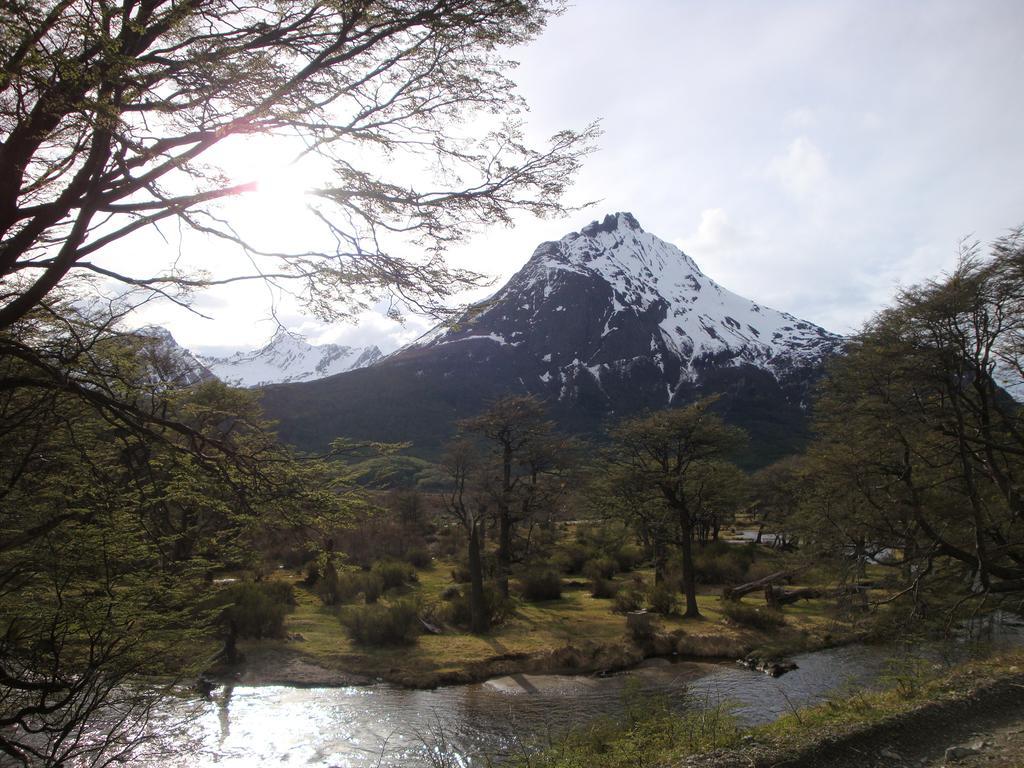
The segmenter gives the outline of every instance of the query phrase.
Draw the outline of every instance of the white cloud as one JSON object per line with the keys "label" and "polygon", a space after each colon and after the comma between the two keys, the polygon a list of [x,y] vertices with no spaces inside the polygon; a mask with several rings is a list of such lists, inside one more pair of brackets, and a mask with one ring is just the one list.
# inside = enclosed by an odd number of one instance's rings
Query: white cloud
{"label": "white cloud", "polygon": [[777,156],[769,163],[768,174],[774,178],[792,195],[800,200],[805,200],[820,191],[829,178],[828,162],[824,153],[807,136],[800,136],[791,142],[785,154]]}
{"label": "white cloud", "polygon": [[702,210],[699,224],[695,233],[677,242],[680,248],[689,254],[694,256],[711,255],[733,250],[738,246],[742,244],[745,238],[730,221],[728,216],[723,208],[710,208]]}

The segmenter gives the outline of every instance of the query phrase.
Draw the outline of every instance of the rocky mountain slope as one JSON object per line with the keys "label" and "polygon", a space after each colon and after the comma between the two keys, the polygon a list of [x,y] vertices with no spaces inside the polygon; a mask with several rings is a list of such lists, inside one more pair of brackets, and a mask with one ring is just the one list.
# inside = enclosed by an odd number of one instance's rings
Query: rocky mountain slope
{"label": "rocky mountain slope", "polygon": [[746,428],[759,455],[747,463],[758,463],[798,448],[805,437],[810,388],[826,359],[841,348],[842,339],[815,325],[741,297],[716,284],[681,250],[644,231],[632,214],[618,212],[553,242],[541,243],[525,266],[498,292],[449,325],[438,327],[412,344],[366,368],[304,384],[268,387],[263,402],[284,438],[306,448],[321,448],[336,436],[384,440],[411,440],[427,456],[452,433],[454,421],[479,411],[492,399],[508,392],[531,392],[545,399],[564,430],[596,433],[619,417],[685,403],[705,394],[721,393],[718,407],[727,419]]}
{"label": "rocky mountain slope", "polygon": [[194,355],[178,343],[170,332],[164,327],[151,325],[136,329],[133,334],[141,340],[140,353],[148,369],[152,381],[177,387],[194,385],[214,377],[213,373]]}
{"label": "rocky mountain slope", "polygon": [[239,352],[227,357],[199,356],[201,360],[216,377],[229,384],[245,387],[263,386],[270,384],[311,381],[367,366],[382,358],[381,350],[377,346],[355,347],[332,344],[314,345],[281,329],[264,348],[249,352]]}

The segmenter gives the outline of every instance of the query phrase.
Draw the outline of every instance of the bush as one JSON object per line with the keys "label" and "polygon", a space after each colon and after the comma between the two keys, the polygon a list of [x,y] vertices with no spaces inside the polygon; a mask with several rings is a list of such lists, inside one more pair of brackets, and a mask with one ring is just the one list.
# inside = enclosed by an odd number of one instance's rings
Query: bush
{"label": "bush", "polygon": [[668,585],[663,584],[656,584],[650,591],[648,598],[649,608],[652,612],[663,615],[669,615],[676,612],[678,601],[678,593]]}
{"label": "bush", "polygon": [[581,573],[586,563],[590,558],[592,553],[584,546],[577,544],[567,544],[554,556],[554,561],[558,568],[564,573],[572,575],[576,575]]}
{"label": "bush", "polygon": [[537,572],[529,573],[520,580],[520,591],[524,599],[533,602],[561,599],[561,576],[552,570],[545,570]]}
{"label": "bush", "polygon": [[[488,627],[498,626],[513,614],[514,608],[513,602],[502,595],[501,591],[490,584],[484,584],[484,607]],[[438,607],[437,616],[439,621],[468,629],[471,623],[470,596],[468,588],[463,593]]]}
{"label": "bush", "polygon": [[656,618],[652,614],[644,613],[631,613],[626,618],[627,631],[634,642],[641,643],[646,643],[652,641],[657,633],[659,628]]}
{"label": "bush", "polygon": [[639,547],[632,544],[624,544],[617,549],[614,553],[614,557],[619,571],[625,573],[631,571],[644,560],[644,551]]}
{"label": "bush", "polygon": [[619,590],[619,586],[614,580],[598,578],[593,580],[591,587],[591,596],[598,599],[607,599],[614,598]]}
{"label": "bush", "polygon": [[403,586],[407,583],[416,581],[417,577],[414,570],[407,563],[387,560],[389,561],[378,561],[373,565],[372,572],[380,580],[383,591]]}
{"label": "bush", "polygon": [[737,584],[747,580],[747,573],[755,558],[755,551],[752,546],[729,544],[722,542],[712,542],[696,552],[694,559],[696,581],[703,584]]}
{"label": "bush", "polygon": [[374,603],[383,592],[383,584],[381,579],[377,574],[357,571],[344,571],[339,573],[333,563],[328,563],[322,576],[316,584],[316,591],[325,605],[331,606],[343,604],[354,600],[359,594],[363,594],[365,602]]}
{"label": "bush", "polygon": [[644,607],[644,601],[642,592],[635,588],[628,589],[620,589],[614,597],[614,611],[620,613],[627,613],[637,611]]}
{"label": "bush", "polygon": [[354,607],[344,610],[341,620],[353,642],[359,645],[369,646],[408,645],[415,643],[421,628],[416,606],[411,601],[403,600],[390,605],[370,605]]}
{"label": "bush", "polygon": [[431,568],[433,563],[430,553],[426,548],[420,547],[409,548],[405,554],[404,560],[415,568],[422,569],[427,569]]}
{"label": "bush", "polygon": [[782,627],[785,623],[784,616],[780,611],[762,607],[756,607],[744,604],[740,602],[724,601],[723,606],[723,614],[730,620],[739,625],[760,630],[767,630]]}
{"label": "bush", "polygon": [[233,626],[238,637],[249,638],[275,638],[284,636],[284,617],[296,604],[294,592],[291,584],[278,581],[268,581],[257,583],[246,582],[233,585],[226,590],[224,596],[229,603],[224,610],[224,618]]}
{"label": "bush", "polygon": [[461,597],[462,595],[462,590],[456,585],[449,585],[443,589],[440,596],[442,600],[451,601]]}
{"label": "bush", "polygon": [[600,557],[589,560],[585,565],[583,569],[583,573],[587,578],[594,579],[609,579],[613,577],[617,570],[617,565],[616,561],[608,557]]}

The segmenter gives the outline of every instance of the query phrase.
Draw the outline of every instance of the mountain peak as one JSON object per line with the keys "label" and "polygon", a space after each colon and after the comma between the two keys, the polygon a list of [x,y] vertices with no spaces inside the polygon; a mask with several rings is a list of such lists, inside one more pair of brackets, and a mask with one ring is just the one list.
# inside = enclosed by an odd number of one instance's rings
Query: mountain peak
{"label": "mountain peak", "polygon": [[602,232],[611,233],[617,230],[631,230],[643,232],[642,227],[632,213],[626,212],[618,212],[606,215],[602,221],[595,220],[581,229],[579,234],[588,237],[594,237]]}

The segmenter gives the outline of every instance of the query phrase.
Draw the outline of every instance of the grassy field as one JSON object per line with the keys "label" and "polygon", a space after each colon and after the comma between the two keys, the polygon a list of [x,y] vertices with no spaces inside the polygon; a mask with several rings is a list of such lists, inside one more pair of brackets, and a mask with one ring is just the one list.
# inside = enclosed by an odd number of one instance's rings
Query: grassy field
{"label": "grassy field", "polygon": [[[703,618],[689,621],[676,615],[657,618],[660,638],[654,647],[638,648],[627,635],[625,616],[613,611],[613,600],[593,598],[583,578],[564,577],[562,599],[533,603],[517,598],[512,616],[480,637],[447,625],[439,635],[424,633],[413,646],[365,648],[351,642],[338,616],[346,607],[328,607],[295,577],[282,572],[277,576],[294,582],[298,605],[285,621],[291,641],[247,641],[240,647],[250,656],[268,650],[297,654],[309,663],[328,669],[418,686],[467,681],[515,671],[538,672],[592,671],[628,666],[651,654],[734,659],[754,649],[770,647],[775,652],[792,652],[835,642],[851,631],[850,623],[836,619],[829,601],[816,600],[785,607],[785,625],[764,632],[735,624],[724,617],[719,587],[705,586],[698,598]],[[440,601],[441,592],[452,583],[450,562],[437,561],[432,568],[417,571],[417,584],[390,592],[381,602],[410,597],[422,605]],[[621,583],[639,578],[651,585],[653,573],[641,570],[615,577]],[[744,599],[747,605],[763,605],[763,598],[755,594]]]}

